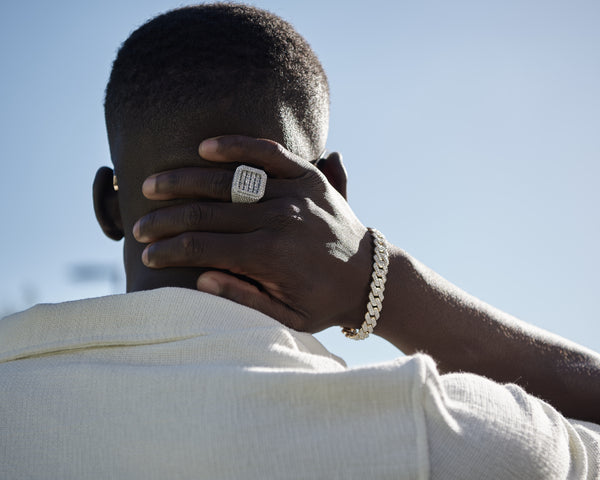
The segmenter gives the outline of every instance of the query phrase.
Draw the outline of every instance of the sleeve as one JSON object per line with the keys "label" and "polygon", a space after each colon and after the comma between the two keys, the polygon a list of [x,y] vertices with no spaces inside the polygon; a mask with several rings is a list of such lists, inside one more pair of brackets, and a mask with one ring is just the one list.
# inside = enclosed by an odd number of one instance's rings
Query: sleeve
{"label": "sleeve", "polygon": [[486,378],[471,374],[449,374],[440,376],[431,361],[423,394],[423,399],[430,464],[430,478],[435,479],[463,479],[467,478],[494,479],[600,479],[600,425],[566,419],[549,404],[528,394],[516,384],[500,385]]}

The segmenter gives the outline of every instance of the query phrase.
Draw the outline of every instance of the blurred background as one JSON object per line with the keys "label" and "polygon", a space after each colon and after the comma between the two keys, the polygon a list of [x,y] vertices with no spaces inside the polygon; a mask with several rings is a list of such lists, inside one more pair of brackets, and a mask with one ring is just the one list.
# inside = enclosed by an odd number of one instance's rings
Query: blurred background
{"label": "blurred background", "polygon": [[[600,351],[598,296],[600,284],[599,160],[600,146],[600,4],[596,1],[511,0],[469,1],[302,1],[265,0],[251,3],[272,11],[290,21],[315,49],[329,75],[333,97],[329,149],[342,152],[350,175],[349,200],[363,224],[379,228],[390,240],[468,292],[524,320]],[[90,186],[97,167],[110,164],[102,107],[104,89],[117,48],[132,30],[154,15],[184,4],[165,0],[41,1],[1,1],[0,6],[0,156],[2,163],[0,202],[2,233],[0,256],[0,316],[43,302],[53,302],[124,292],[121,245],[104,237],[94,219]],[[388,360],[401,353],[378,337],[360,343],[347,340],[335,328],[317,335],[328,348],[352,365]]]}

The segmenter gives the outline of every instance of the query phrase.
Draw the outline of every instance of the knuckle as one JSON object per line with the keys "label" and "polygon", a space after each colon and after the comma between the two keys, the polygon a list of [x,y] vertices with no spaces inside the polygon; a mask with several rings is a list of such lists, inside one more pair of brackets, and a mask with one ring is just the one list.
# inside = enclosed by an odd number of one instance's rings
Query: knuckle
{"label": "knuckle", "polygon": [[280,161],[282,156],[285,157],[287,154],[287,150],[279,143],[272,140],[265,139],[261,139],[256,145],[255,156],[259,159],[264,163],[271,163],[275,162]]}
{"label": "knuckle", "polygon": [[328,181],[324,175],[320,171],[313,169],[306,172],[303,176],[303,180],[307,186],[312,192],[317,193],[324,194],[327,187]]}
{"label": "knuckle", "polygon": [[219,142],[219,153],[232,155],[236,157],[243,155],[247,147],[247,140],[244,136],[237,135],[222,137]]}
{"label": "knuckle", "polygon": [[265,219],[267,226],[276,231],[282,231],[299,226],[304,220],[302,202],[303,204],[303,199],[295,200],[293,202],[281,200],[274,202],[273,208],[267,211],[265,215]]}
{"label": "knuckle", "polygon": [[199,226],[205,218],[206,214],[201,205],[196,203],[194,203],[186,206],[186,207],[183,213],[183,217],[182,221],[184,226],[187,228],[194,228]]}
{"label": "knuckle", "polygon": [[205,246],[203,242],[197,237],[199,236],[189,233],[185,233],[180,236],[181,249],[183,254],[186,258],[197,258],[202,257],[205,251]]}
{"label": "knuckle", "polygon": [[237,135],[227,135],[220,138],[218,143],[218,147],[222,149],[241,148],[243,147],[244,139],[243,135]]}
{"label": "knuckle", "polygon": [[231,175],[228,175],[222,172],[213,172],[210,176],[208,180],[207,189],[207,193],[209,197],[219,199],[227,196],[231,188],[231,181],[232,183]]}
{"label": "knuckle", "polygon": [[156,193],[168,193],[176,189],[180,184],[180,179],[179,175],[175,172],[168,172],[157,177],[156,182]]}
{"label": "knuckle", "polygon": [[151,236],[155,232],[157,225],[158,221],[157,220],[157,216],[156,212],[151,212],[144,216],[139,226],[140,233],[142,237]]}

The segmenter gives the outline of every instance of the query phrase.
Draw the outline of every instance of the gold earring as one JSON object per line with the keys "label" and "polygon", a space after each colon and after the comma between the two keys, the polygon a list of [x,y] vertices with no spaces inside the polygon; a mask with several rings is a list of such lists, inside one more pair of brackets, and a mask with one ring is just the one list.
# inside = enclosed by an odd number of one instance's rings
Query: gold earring
{"label": "gold earring", "polygon": [[118,192],[119,188],[116,173],[115,175],[114,173],[113,178],[113,189]]}

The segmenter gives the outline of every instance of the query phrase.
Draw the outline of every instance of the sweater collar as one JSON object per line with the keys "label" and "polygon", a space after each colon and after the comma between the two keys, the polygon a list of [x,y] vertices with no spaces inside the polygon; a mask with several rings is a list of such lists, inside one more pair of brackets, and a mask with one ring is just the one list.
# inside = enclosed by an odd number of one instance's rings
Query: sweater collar
{"label": "sweater collar", "polygon": [[[204,337],[208,343],[211,337],[222,335],[246,335],[264,351],[281,351],[282,346],[289,353],[316,355],[343,368],[344,362],[326,350],[312,335],[291,330],[262,313],[219,297],[183,288],[162,288],[154,290],[80,300],[56,304],[41,304],[23,312],[6,317],[0,321],[0,363],[24,358],[92,348],[144,345],[171,342],[196,337]],[[241,355],[232,350],[231,356]]]}

